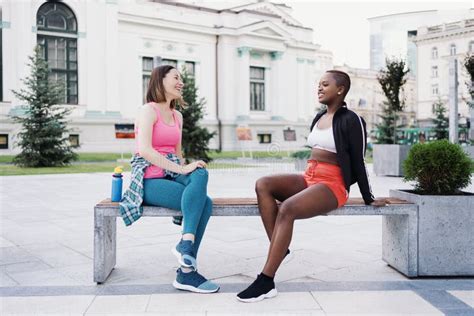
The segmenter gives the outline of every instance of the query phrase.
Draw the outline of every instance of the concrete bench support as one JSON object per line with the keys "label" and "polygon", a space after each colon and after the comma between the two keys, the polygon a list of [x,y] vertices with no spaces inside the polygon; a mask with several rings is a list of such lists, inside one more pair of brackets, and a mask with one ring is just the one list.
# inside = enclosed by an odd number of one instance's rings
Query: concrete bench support
{"label": "concrete bench support", "polygon": [[[418,205],[408,203],[402,200],[391,198],[390,204],[384,207],[365,206],[361,199],[350,199],[346,205],[327,214],[348,216],[355,215],[383,215],[383,231],[382,238],[383,250],[382,257],[384,261],[408,277],[414,277],[418,275],[418,243],[417,239],[418,223]],[[112,203],[108,200],[104,200],[96,205],[94,209],[94,282],[101,283],[106,281],[116,263],[116,218],[120,216],[118,203]],[[246,198],[219,198],[213,200],[213,216],[259,216],[256,199]],[[143,216],[166,217],[177,215],[182,215],[180,211],[151,206],[145,206]],[[407,233],[401,235],[399,231],[394,233],[395,229],[400,230],[401,226]]]}

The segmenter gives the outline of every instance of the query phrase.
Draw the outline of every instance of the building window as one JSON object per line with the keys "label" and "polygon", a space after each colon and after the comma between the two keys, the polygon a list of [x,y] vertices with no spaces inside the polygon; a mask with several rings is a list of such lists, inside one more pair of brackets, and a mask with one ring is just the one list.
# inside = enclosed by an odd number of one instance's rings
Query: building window
{"label": "building window", "polygon": [[438,51],[437,47],[433,47],[431,53],[432,60],[433,59],[437,59],[438,57]]}
{"label": "building window", "polygon": [[177,68],[177,60],[167,59],[163,59],[162,58],[160,66],[161,65],[170,65],[176,68]]}
{"label": "building window", "polygon": [[9,148],[8,135],[9,134],[0,134],[0,149],[7,149]]}
{"label": "building window", "polygon": [[142,60],[142,84],[143,98],[143,102],[146,103],[146,95],[153,68],[153,58],[149,57],[143,57]]}
{"label": "building window", "polygon": [[366,107],[367,105],[367,101],[365,99],[361,98],[360,97],[358,104],[359,107]]}
{"label": "building window", "polygon": [[432,94],[433,96],[437,96],[439,94],[438,85],[436,84],[437,85],[432,85]]}
{"label": "building window", "polygon": [[194,78],[195,76],[195,63],[190,61],[186,61],[184,65],[184,68],[187,73],[189,76]]}
{"label": "building window", "polygon": [[432,78],[437,78],[438,76],[438,68],[437,66],[433,66],[431,70],[432,70],[431,73]]}
{"label": "building window", "polygon": [[80,147],[79,136],[78,134],[70,134],[69,137],[69,142],[71,147],[76,148]]}
{"label": "building window", "polygon": [[[474,53],[474,41],[470,41],[468,48],[468,51],[472,53]],[[1,37],[1,32],[0,34],[0,39]]]}
{"label": "building window", "polygon": [[450,55],[452,56],[456,55],[456,46],[455,44],[451,44],[450,47]]}
{"label": "building window", "polygon": [[257,134],[258,139],[259,143],[264,144],[271,143],[271,138],[272,138],[271,136],[273,135],[269,134]]}
{"label": "building window", "polygon": [[261,67],[250,67],[250,110],[255,111],[265,111],[265,69]]}
{"label": "building window", "polygon": [[67,104],[78,104],[78,82],[77,67],[78,63],[77,52],[77,22],[74,14],[69,7],[62,3],[58,2],[47,2],[40,7],[37,13],[37,30],[38,28],[37,42],[41,49],[42,56],[48,63],[50,71],[49,79],[56,82],[59,82],[64,85],[64,97],[63,102]]}

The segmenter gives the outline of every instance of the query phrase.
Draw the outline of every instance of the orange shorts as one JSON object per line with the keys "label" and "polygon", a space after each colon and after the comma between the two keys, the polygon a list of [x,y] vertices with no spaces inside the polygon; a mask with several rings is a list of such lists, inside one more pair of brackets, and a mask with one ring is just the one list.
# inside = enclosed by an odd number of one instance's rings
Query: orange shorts
{"label": "orange shorts", "polygon": [[305,171],[303,175],[304,178],[308,187],[317,184],[323,184],[327,186],[334,194],[338,202],[338,207],[342,206],[347,202],[348,198],[348,193],[345,187],[344,181],[341,170],[339,166],[323,162],[319,162],[315,160],[309,160]]}

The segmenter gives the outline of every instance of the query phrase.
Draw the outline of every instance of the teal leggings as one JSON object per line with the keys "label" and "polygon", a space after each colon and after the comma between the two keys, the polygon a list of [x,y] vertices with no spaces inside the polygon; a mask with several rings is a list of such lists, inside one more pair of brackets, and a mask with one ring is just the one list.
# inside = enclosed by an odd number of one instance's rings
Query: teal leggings
{"label": "teal leggings", "polygon": [[212,212],[212,201],[207,195],[208,171],[202,168],[199,168],[187,175],[180,175],[176,178],[162,178],[144,179],[144,204],[149,205],[160,206],[172,209],[181,210],[183,214],[183,234],[191,234],[195,235],[195,246],[196,256],[208,222]]}

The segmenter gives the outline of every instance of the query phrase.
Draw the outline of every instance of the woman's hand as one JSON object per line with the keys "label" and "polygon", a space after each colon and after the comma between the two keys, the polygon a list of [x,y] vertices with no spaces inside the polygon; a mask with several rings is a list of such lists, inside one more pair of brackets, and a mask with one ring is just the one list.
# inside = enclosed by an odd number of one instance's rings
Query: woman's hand
{"label": "woman's hand", "polygon": [[388,202],[386,199],[377,198],[379,199],[375,199],[370,205],[377,207],[379,207],[386,206]]}
{"label": "woman's hand", "polygon": [[183,174],[188,174],[192,172],[196,169],[199,168],[206,168],[207,166],[207,165],[204,161],[200,160],[199,160],[183,166],[182,171]]}

